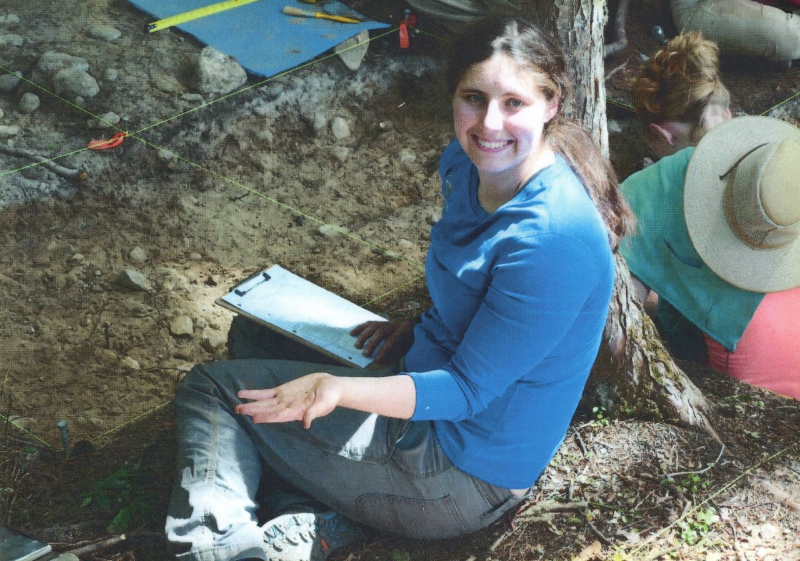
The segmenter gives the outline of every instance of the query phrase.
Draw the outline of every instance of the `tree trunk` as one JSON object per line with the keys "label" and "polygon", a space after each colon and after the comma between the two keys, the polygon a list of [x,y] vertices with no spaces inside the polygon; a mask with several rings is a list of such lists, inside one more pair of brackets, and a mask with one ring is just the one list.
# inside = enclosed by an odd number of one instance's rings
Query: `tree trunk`
{"label": "tree trunk", "polygon": [[664,347],[654,324],[641,305],[634,299],[635,290],[627,265],[621,255],[616,254],[617,276],[602,345],[584,394],[584,400],[598,403],[614,415],[668,421],[676,424],[701,428],[722,443],[708,418],[713,408],[701,392],[675,363],[668,350]]}
{"label": "tree trunk", "polygon": [[591,132],[595,140],[601,148],[603,155],[608,157],[608,134],[606,112],[606,98],[604,78],[604,36],[603,32],[607,17],[607,8],[605,0],[560,0],[546,1],[538,0],[539,20],[548,31],[560,40],[565,52],[572,62],[574,90],[572,98],[566,108],[565,116],[573,118]]}
{"label": "tree trunk", "polygon": [[[635,292],[627,265],[621,256],[617,255],[617,278],[602,347],[585,392],[583,400],[603,405],[612,415],[666,420],[686,426],[700,427],[719,440],[708,418],[713,409],[699,390],[676,364],[662,342],[652,321],[634,297]],[[550,2],[539,2],[540,20],[562,43],[574,69],[575,93],[566,113],[591,131],[603,154],[608,157],[608,138],[604,73],[604,28],[607,18],[606,0],[554,0]]]}

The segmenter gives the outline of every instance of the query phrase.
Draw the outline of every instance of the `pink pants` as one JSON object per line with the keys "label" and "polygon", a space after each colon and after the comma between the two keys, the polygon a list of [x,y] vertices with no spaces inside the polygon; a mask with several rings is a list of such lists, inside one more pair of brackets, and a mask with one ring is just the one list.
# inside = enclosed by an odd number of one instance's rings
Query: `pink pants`
{"label": "pink pants", "polygon": [[744,382],[770,390],[774,392],[800,400],[800,287],[786,291],[767,294],[761,302],[738,344],[735,353],[728,352],[717,342],[706,335],[705,337],[708,349],[709,365],[719,372],[725,373]]}

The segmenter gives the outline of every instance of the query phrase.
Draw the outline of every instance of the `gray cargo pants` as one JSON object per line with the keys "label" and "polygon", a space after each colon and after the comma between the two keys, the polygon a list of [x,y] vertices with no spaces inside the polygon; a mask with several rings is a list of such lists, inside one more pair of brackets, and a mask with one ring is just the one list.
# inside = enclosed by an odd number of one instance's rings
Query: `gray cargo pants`
{"label": "gray cargo pants", "polygon": [[[301,490],[320,503],[356,521],[382,531],[407,537],[426,539],[449,538],[473,532],[492,523],[522,499],[509,491],[468,475],[453,465],[440,447],[432,423],[401,420],[340,408],[327,416],[315,420],[307,431],[298,421],[280,424],[253,424],[250,417],[235,414],[238,390],[271,387],[305,374],[323,370],[339,376],[375,375],[371,371],[315,363],[284,360],[244,359],[196,366],[184,379],[176,397],[178,453],[177,478],[166,525],[167,536],[180,559],[229,560],[256,557],[263,539],[257,515],[257,494],[265,465],[291,486]],[[240,340],[232,346],[234,356],[241,356],[244,347]]]}

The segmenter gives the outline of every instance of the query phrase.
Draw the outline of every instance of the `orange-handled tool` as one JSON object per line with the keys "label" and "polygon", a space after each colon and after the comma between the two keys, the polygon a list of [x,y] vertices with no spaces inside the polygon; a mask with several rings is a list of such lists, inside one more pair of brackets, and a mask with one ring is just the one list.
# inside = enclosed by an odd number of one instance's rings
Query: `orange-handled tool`
{"label": "orange-handled tool", "polygon": [[360,23],[360,20],[348,17],[334,15],[323,12],[306,10],[290,6],[285,6],[282,10],[284,14],[302,17],[317,18],[326,19],[342,23]]}

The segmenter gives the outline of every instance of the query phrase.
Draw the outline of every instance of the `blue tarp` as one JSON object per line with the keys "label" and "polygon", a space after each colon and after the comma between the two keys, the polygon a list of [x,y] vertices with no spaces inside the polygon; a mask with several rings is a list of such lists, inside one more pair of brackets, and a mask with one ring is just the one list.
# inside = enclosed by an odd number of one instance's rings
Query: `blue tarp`
{"label": "blue tarp", "polygon": [[[326,12],[338,15],[355,15],[366,21],[358,23],[339,23],[323,19],[298,17],[283,14],[282,10],[285,5],[306,10],[320,11],[319,5],[303,3],[292,0],[259,0],[252,3],[226,10],[178,25],[177,28],[196,37],[199,41],[237,59],[240,65],[252,74],[268,77],[299,65],[321,54],[363,30],[386,28],[388,24],[367,20],[344,5],[333,0],[329,0],[321,4]],[[153,16],[154,21],[214,4],[221,0],[129,0],[132,5]]]}

